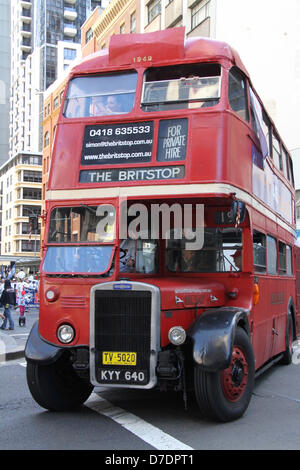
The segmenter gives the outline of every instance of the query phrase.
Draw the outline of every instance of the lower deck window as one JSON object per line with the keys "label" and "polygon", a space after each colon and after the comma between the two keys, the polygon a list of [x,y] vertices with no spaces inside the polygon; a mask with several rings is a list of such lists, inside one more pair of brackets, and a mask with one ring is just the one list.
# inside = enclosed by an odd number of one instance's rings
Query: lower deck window
{"label": "lower deck window", "polygon": [[168,270],[172,272],[193,272],[197,273],[206,272],[221,272],[238,271],[242,270],[242,230],[233,228],[205,228],[204,233],[204,244],[201,250],[186,250],[187,239],[176,239],[173,237],[166,241],[166,265]]}

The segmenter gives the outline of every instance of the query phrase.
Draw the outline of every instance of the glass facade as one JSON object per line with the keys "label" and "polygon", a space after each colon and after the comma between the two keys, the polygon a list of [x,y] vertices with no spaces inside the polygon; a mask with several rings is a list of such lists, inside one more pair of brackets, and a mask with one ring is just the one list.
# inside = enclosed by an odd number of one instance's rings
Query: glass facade
{"label": "glass facade", "polygon": [[41,48],[41,83],[40,89],[45,90],[54,82],[57,77],[57,41],[63,41],[77,43],[81,43],[81,26],[85,21],[89,13],[89,9],[86,0],[79,0],[74,3],[67,0],[37,0],[35,3],[35,10],[34,45]]}

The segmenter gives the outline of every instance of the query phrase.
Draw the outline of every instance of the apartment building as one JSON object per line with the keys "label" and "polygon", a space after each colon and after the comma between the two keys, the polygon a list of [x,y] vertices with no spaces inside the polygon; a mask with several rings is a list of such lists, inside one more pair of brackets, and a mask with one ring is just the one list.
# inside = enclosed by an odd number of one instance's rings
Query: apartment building
{"label": "apartment building", "polygon": [[13,261],[23,267],[31,266],[37,273],[40,260],[40,223],[38,229],[33,229],[30,223],[30,217],[36,217],[41,214],[42,168],[42,158],[41,154],[34,154],[25,152],[17,155],[0,167],[1,211],[2,229],[1,252],[1,264],[8,265]]}
{"label": "apartment building", "polygon": [[94,19],[93,24],[89,23],[85,23],[82,28],[82,56],[90,54],[93,43],[93,51],[100,50],[108,47],[110,37],[114,34],[142,33],[150,32],[173,27],[186,26],[186,37],[199,36],[204,36],[208,37],[213,36],[215,16],[215,0],[172,0],[112,0],[99,17]]}

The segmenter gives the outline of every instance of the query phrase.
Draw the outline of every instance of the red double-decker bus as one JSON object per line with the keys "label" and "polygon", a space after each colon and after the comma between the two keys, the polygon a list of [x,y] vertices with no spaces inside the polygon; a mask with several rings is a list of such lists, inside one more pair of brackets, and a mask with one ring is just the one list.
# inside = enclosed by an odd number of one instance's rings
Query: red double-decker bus
{"label": "red double-decker bus", "polygon": [[[203,38],[184,39],[184,27],[149,34],[112,36],[109,50],[90,55],[71,71],[57,127],[46,196],[45,235],[41,268],[40,315],[30,334],[26,348],[28,386],[35,400],[48,410],[67,410],[81,405],[97,386],[170,390],[181,391],[186,404],[189,391],[193,390],[202,414],[223,421],[238,419],[248,407],[257,374],[276,361],[290,364],[299,323],[296,294],[295,239],[295,197],[291,159],[274,124],[267,113],[238,54],[225,43]],[[181,231],[177,220],[186,221]],[[198,232],[198,245],[191,246]]]}

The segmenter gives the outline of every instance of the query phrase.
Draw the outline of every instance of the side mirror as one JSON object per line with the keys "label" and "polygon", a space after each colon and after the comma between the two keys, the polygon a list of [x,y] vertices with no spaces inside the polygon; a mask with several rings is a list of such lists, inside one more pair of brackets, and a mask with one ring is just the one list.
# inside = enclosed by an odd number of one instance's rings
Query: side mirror
{"label": "side mirror", "polygon": [[231,219],[236,222],[237,225],[243,222],[244,222],[246,214],[246,206],[244,202],[236,200],[234,200],[231,206],[230,215]]}

